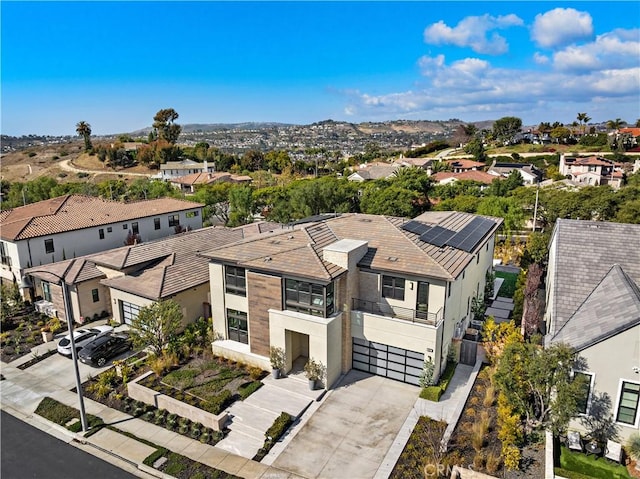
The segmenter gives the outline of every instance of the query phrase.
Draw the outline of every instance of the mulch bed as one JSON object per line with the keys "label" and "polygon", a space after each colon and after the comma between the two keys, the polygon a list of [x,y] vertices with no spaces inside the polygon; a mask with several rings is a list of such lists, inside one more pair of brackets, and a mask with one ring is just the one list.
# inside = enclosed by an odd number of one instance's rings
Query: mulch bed
{"label": "mulch bed", "polygon": [[17,369],[24,370],[57,353],[57,350],[53,350],[47,351],[47,352],[37,356],[30,360],[16,367],[19,368]]}

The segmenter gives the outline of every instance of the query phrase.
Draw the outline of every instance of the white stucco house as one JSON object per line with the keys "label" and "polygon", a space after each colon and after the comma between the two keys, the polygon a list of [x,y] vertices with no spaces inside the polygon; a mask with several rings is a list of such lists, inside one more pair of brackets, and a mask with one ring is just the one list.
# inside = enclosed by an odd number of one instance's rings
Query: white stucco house
{"label": "white stucco house", "polygon": [[283,230],[203,251],[202,256],[209,258],[211,306],[215,329],[223,337],[213,344],[215,353],[269,369],[269,347],[278,346],[286,351],[286,372],[298,367],[309,357],[319,361],[326,367],[325,387],[330,387],[341,375],[353,368],[417,385],[424,361],[429,358],[434,362],[437,376],[443,371],[454,339],[461,338],[470,322],[472,298],[483,294],[486,274],[492,267],[495,233],[503,220],[455,212],[428,212],[410,221],[402,218],[360,214],[329,215],[310,218]]}
{"label": "white stucco house", "polygon": [[48,264],[122,246],[128,242],[145,242],[175,234],[177,229],[197,229],[202,227],[202,204],[171,198],[166,198],[126,203],[79,195],[66,195],[55,198],[0,212],[0,277],[3,282],[21,282],[24,269]]}

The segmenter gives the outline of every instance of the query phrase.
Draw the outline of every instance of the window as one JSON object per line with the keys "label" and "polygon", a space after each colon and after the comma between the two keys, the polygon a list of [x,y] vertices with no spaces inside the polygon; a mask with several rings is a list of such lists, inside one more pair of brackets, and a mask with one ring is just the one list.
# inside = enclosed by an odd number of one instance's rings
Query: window
{"label": "window", "polygon": [[587,414],[589,407],[590,397],[593,378],[593,374],[582,372],[574,372],[574,380],[581,379],[583,382],[580,396],[577,402],[577,409],[578,413],[583,414]]}
{"label": "window", "polygon": [[390,298],[400,300],[404,300],[405,288],[405,279],[396,277],[388,276],[383,275],[382,284],[382,296],[386,298]]}
{"label": "window", "polygon": [[325,317],[330,316],[335,311],[334,300],[334,286],[332,282],[326,286],[292,279],[285,279],[285,302],[287,310],[297,311],[316,316]]}
{"label": "window", "polygon": [[232,266],[225,266],[225,284],[227,293],[234,294],[242,296],[246,296],[246,285],[245,270],[246,269]]}
{"label": "window", "polygon": [[92,289],[92,298],[94,303],[99,301],[99,293],[98,289]]}
{"label": "window", "polygon": [[248,345],[248,328],[247,313],[231,309],[226,309],[227,317],[227,325],[228,339],[243,343]]}
{"label": "window", "polygon": [[105,234],[104,229],[100,228],[102,229],[99,229],[99,237],[101,240],[105,238]]}
{"label": "window", "polygon": [[479,264],[480,254],[481,253],[478,253],[476,259],[476,264]]}
{"label": "window", "polygon": [[631,382],[623,381],[619,397],[618,409],[617,410],[616,421],[624,424],[635,425],[637,417],[640,394],[640,384]]}
{"label": "window", "polygon": [[46,239],[44,242],[45,248],[45,252],[48,253],[53,253],[55,252],[54,243],[53,239]]}
{"label": "window", "polygon": [[186,213],[186,217],[189,218],[197,217],[199,215],[199,211],[195,210],[196,211],[190,211]]}
{"label": "window", "polygon": [[179,221],[179,215],[175,214],[177,215],[169,215],[168,218],[168,223],[169,227],[172,227],[179,226],[180,222]]}
{"label": "window", "polygon": [[111,233],[112,231],[112,227],[107,227],[107,233]]}
{"label": "window", "polygon": [[50,283],[46,282],[42,282],[42,286],[43,298],[46,301],[51,302],[52,298],[50,288]]}
{"label": "window", "polygon": [[0,242],[0,262],[5,265],[10,266],[11,266],[11,259],[9,255],[7,254],[4,242]]}
{"label": "window", "polygon": [[139,229],[138,222],[132,222],[131,226],[132,228],[132,232],[134,235],[138,235],[139,233]]}
{"label": "window", "polygon": [[127,230],[128,228],[128,224],[123,224],[123,230]]}
{"label": "window", "polygon": [[154,228],[155,230],[159,230],[161,228],[160,219],[161,218],[154,218]]}

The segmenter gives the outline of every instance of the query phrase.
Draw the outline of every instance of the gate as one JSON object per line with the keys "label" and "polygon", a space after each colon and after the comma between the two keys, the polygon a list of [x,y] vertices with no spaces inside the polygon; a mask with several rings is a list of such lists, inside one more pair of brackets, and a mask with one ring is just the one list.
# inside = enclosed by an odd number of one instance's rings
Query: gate
{"label": "gate", "polygon": [[463,339],[461,343],[460,356],[460,363],[467,365],[475,365],[476,361],[477,347],[478,342],[471,340]]}

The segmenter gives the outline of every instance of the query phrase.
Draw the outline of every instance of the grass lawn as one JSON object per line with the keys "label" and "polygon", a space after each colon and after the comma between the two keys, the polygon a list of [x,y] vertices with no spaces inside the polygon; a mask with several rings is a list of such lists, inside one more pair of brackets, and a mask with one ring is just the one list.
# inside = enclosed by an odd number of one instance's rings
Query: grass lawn
{"label": "grass lawn", "polygon": [[518,274],[516,273],[510,273],[498,271],[495,271],[496,278],[502,278],[504,281],[501,286],[498,292],[498,296],[513,298],[516,289],[516,285]]}
{"label": "grass lawn", "polygon": [[571,451],[564,446],[561,446],[560,461],[560,468],[556,468],[556,474],[573,479],[590,478],[613,479],[625,479],[630,478],[627,469],[623,466],[612,462],[604,458]]}

